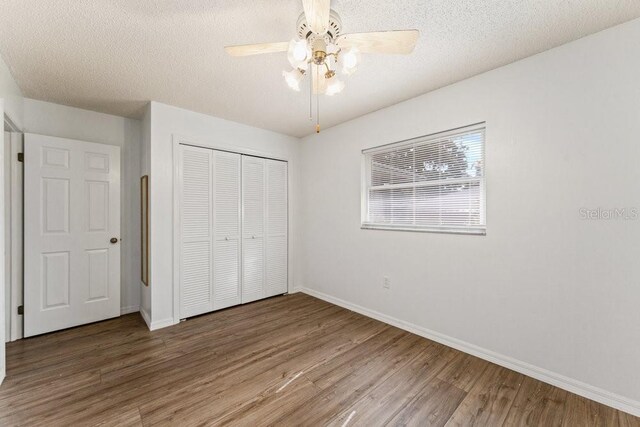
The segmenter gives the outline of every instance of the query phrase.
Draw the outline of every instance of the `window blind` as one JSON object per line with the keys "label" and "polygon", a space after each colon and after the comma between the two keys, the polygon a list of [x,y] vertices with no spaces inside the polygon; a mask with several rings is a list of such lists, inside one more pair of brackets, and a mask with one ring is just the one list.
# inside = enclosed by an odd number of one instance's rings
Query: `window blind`
{"label": "window blind", "polygon": [[486,229],[485,214],[485,194],[484,161],[485,131],[484,123],[370,149],[363,151],[365,169],[363,196],[363,228],[379,228],[484,234]]}

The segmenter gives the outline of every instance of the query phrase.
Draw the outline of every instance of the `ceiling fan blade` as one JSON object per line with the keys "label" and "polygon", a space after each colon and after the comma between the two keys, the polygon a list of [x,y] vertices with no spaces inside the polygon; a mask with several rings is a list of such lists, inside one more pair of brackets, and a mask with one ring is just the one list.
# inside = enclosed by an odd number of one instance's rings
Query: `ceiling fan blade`
{"label": "ceiling fan blade", "polygon": [[330,14],[330,0],[303,0],[303,7],[308,26],[317,34],[324,34],[328,29]]}
{"label": "ceiling fan blade", "polygon": [[419,34],[419,30],[398,30],[396,31],[386,31],[363,33],[346,34],[339,37],[336,43],[343,49],[355,48],[364,53],[402,54],[408,54],[412,52],[416,44]]}
{"label": "ceiling fan blade", "polygon": [[288,50],[289,42],[277,42],[275,43],[269,43],[255,44],[243,45],[229,46],[225,47],[225,51],[232,56],[247,56],[251,55],[271,53],[280,52],[284,52]]}

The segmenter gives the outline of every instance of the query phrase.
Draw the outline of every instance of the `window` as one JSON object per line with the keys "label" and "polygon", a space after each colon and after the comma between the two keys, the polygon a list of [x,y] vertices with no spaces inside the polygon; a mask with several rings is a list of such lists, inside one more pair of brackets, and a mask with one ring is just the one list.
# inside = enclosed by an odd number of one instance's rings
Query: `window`
{"label": "window", "polygon": [[485,127],[482,123],[475,125],[365,150],[363,150],[364,164],[363,213],[362,224],[364,228],[466,233],[471,234],[486,234],[485,210],[484,146]]}

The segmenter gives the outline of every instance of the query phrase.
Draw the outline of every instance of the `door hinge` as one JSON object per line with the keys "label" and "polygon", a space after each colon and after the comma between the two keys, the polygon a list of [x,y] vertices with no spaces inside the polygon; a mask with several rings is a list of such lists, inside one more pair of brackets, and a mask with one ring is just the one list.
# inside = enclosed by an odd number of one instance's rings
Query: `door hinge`
{"label": "door hinge", "polygon": [[24,307],[25,306],[22,305],[18,306],[17,311],[18,315],[23,315],[24,313]]}
{"label": "door hinge", "polygon": [[24,153],[17,153],[17,158],[19,162],[24,162]]}

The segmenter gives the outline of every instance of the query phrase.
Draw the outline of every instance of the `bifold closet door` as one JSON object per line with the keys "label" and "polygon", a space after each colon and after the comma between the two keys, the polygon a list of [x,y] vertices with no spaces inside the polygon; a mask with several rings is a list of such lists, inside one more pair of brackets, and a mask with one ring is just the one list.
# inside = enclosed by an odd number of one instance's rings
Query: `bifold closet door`
{"label": "bifold closet door", "polygon": [[265,232],[265,159],[242,155],[242,204],[243,208],[242,237],[242,304],[263,298],[264,290],[265,266]]}
{"label": "bifold closet door", "polygon": [[221,309],[241,303],[240,278],[240,255],[241,240],[240,230],[241,208],[241,154],[218,151],[214,151],[214,169],[213,176],[214,202],[214,251],[213,264],[214,268],[213,281],[213,310]]}
{"label": "bifold closet door", "polygon": [[240,278],[240,236],[241,203],[240,197],[241,163],[241,156],[237,154],[196,147],[180,145],[181,182],[179,200],[181,230],[180,261],[180,317],[184,318],[231,306],[241,303]]}
{"label": "bifold closet door", "polygon": [[180,288],[180,317],[184,318],[208,312],[213,309],[212,274],[213,268],[213,232],[213,193],[212,181],[213,150],[181,145],[179,150],[180,184],[178,196],[179,200],[180,222],[180,270],[179,274]]}
{"label": "bifold closet door", "polygon": [[287,292],[288,253],[287,163],[278,161],[180,144],[178,206],[180,222],[179,284],[180,288],[180,317],[185,318]]}
{"label": "bifold closet door", "polygon": [[287,189],[288,185],[287,172],[287,162],[266,159],[266,216],[266,273],[264,297],[272,296],[286,293],[288,289],[288,211]]}

